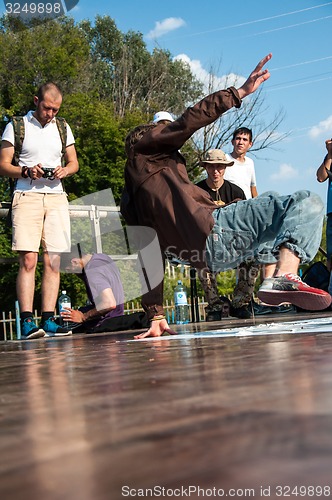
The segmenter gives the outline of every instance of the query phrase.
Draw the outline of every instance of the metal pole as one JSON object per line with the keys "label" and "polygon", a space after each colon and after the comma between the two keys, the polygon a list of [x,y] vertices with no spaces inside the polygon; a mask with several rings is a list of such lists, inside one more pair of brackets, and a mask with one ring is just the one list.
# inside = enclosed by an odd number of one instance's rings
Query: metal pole
{"label": "metal pole", "polygon": [[196,268],[190,268],[190,278],[191,300],[191,310],[192,322],[200,322],[199,313],[197,293],[196,272]]}
{"label": "metal pole", "polygon": [[19,303],[17,299],[15,302],[15,309],[16,327],[16,332],[17,340],[20,340],[21,338],[21,327],[20,316],[20,312]]}

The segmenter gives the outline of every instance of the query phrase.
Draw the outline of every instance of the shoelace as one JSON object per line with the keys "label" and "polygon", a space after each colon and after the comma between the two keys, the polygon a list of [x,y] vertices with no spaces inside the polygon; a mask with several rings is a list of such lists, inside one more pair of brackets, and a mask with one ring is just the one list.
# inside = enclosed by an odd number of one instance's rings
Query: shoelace
{"label": "shoelace", "polygon": [[294,281],[300,283],[301,283],[301,285],[306,287],[308,288],[312,288],[307,283],[303,282],[301,278],[297,275],[290,273],[284,275],[283,276],[292,281]]}

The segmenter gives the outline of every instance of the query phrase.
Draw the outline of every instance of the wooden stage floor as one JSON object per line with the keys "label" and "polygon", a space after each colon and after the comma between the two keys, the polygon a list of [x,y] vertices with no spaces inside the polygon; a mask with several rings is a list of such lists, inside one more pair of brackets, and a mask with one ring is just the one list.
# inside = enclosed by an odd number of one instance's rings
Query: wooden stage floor
{"label": "wooden stage floor", "polygon": [[[298,321],[324,317],[327,330],[265,334],[217,337],[207,335],[193,338],[169,337],[146,341],[132,341],[134,332],[117,334],[75,335],[71,337],[0,343],[1,368],[0,375],[1,398],[0,413],[0,500],[116,500],[124,498],[218,498],[222,496],[237,498],[332,498],[332,326],[329,322],[331,313],[315,314],[260,317],[260,321]],[[201,332],[245,325],[250,327],[251,321],[225,320],[218,323],[202,323],[186,326],[186,331]]]}

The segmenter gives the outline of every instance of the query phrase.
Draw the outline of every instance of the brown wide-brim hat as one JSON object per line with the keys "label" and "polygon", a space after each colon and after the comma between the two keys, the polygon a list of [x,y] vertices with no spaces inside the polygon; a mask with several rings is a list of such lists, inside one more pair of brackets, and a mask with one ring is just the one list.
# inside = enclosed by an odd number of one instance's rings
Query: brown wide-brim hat
{"label": "brown wide-brim hat", "polygon": [[222,164],[226,166],[230,166],[234,165],[234,161],[230,161],[228,160],[226,155],[222,150],[218,149],[209,149],[205,154],[203,158],[200,163],[203,167],[204,164]]}

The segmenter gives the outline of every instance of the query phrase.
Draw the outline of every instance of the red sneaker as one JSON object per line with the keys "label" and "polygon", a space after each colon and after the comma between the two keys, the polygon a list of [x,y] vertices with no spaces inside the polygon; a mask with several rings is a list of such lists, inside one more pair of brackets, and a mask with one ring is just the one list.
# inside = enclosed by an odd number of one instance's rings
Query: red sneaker
{"label": "red sneaker", "polygon": [[332,301],[331,295],[323,290],[311,287],[302,281],[299,276],[290,273],[278,277],[265,279],[262,284],[257,294],[260,300],[266,304],[273,305],[279,305],[283,303],[290,303],[303,309],[312,311],[325,309],[329,307]]}

